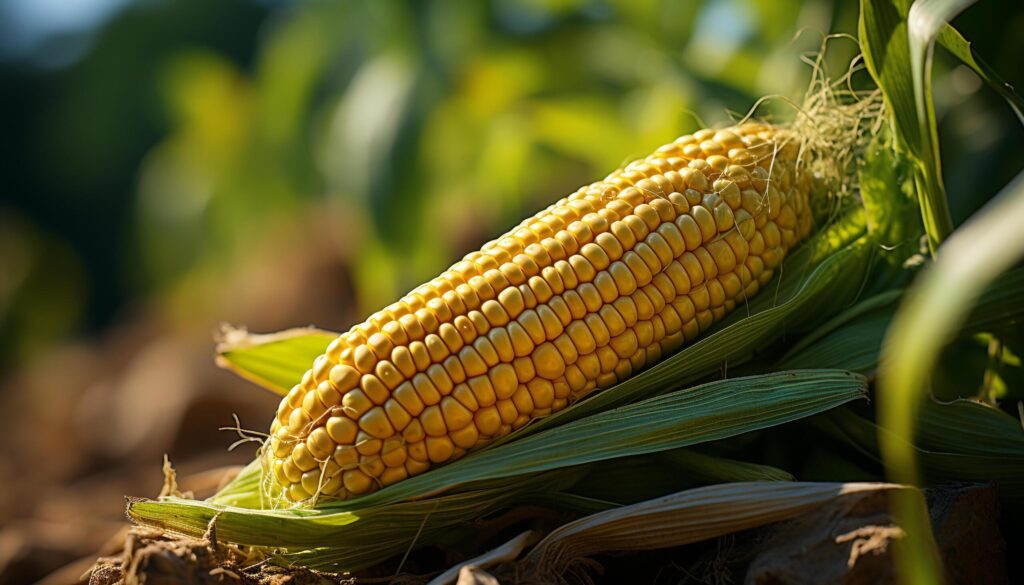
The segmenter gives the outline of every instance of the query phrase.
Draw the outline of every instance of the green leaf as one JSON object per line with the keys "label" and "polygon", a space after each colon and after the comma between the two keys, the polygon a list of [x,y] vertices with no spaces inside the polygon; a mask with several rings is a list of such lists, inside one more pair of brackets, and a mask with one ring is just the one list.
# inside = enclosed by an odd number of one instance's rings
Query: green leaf
{"label": "green leaf", "polygon": [[859,34],[862,51],[866,66],[882,92],[897,140],[897,148],[916,154],[925,150],[917,119],[913,85],[906,17],[911,0],[860,0]]}
{"label": "green leaf", "polygon": [[931,44],[929,40],[927,49],[922,49],[920,38],[912,42],[906,17],[910,0],[862,0],[859,27],[861,46],[866,65],[883,95],[892,123],[896,139],[896,149],[915,163],[914,180],[922,217],[932,253],[954,229],[943,184],[930,75],[930,59],[922,58],[926,54],[930,57]]}
{"label": "green leaf", "polygon": [[938,43],[971,69],[993,89],[1004,98],[1021,123],[1024,124],[1024,99],[1016,92],[1015,88],[1003,79],[979,56],[974,52],[971,44],[951,25],[945,24],[938,36]]}
{"label": "green leaf", "polygon": [[216,364],[282,396],[301,380],[305,372],[310,369],[316,357],[324,353],[327,346],[339,334],[311,328],[297,328],[270,334],[251,334],[242,329],[229,330],[225,335],[225,339],[217,346]]}
{"label": "green leaf", "polygon": [[961,332],[966,334],[1004,330],[1019,330],[1019,326],[1024,322],[1024,305],[1021,301],[1024,297],[1024,268],[1017,268],[999,276],[993,283],[986,286],[962,326]]}

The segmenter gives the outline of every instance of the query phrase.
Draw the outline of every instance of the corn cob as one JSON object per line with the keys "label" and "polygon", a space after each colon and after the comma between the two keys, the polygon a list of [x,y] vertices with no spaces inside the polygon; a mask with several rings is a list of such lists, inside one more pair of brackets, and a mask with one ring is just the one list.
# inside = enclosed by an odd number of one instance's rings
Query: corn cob
{"label": "corn cob", "polygon": [[791,131],[766,124],[746,124],[725,130],[703,130],[681,138],[543,210],[334,340],[280,404],[265,454],[268,467],[288,498],[299,501],[316,495],[346,498],[370,492],[450,461],[531,421],[562,409],[591,392],[614,385],[691,341],[765,284],[788,250],[810,231],[812,216],[809,204],[810,176],[798,163],[799,141]]}

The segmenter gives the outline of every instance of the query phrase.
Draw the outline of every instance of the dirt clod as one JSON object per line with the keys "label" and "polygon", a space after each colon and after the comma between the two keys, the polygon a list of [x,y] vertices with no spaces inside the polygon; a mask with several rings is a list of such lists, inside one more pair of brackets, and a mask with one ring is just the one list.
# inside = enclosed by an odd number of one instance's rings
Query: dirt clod
{"label": "dirt clod", "polygon": [[[883,493],[869,492],[850,495],[802,517],[778,526],[757,546],[745,580],[746,585],[811,585],[838,583],[849,585],[883,585],[897,582],[893,554],[893,544],[906,537],[904,531],[895,524],[890,514],[888,498]],[[1005,546],[998,528],[998,500],[992,487],[971,485],[928,490],[928,503],[936,542],[943,560],[947,582],[967,585],[1008,583],[1004,553]]]}
{"label": "dirt clod", "polygon": [[210,541],[171,536],[157,531],[135,527],[127,534],[123,553],[118,556],[100,558],[92,569],[88,585],[203,585],[226,584],[253,585],[330,585],[350,582],[343,579],[336,579],[307,569],[279,567],[265,563],[247,564],[242,556],[224,547],[214,547]]}

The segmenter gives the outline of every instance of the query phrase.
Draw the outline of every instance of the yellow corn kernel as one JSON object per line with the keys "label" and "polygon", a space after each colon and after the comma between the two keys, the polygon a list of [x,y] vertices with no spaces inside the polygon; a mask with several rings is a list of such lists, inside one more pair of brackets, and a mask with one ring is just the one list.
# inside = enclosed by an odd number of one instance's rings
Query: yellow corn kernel
{"label": "yellow corn kernel", "polygon": [[502,423],[500,414],[495,406],[490,406],[478,410],[474,415],[474,424],[482,436],[494,436],[498,431]]}
{"label": "yellow corn kernel", "polygon": [[[405,467],[399,466],[401,467],[389,467],[381,474],[380,479],[382,485],[385,486],[391,485],[407,478],[410,474]],[[411,461],[412,460],[406,462],[406,466]]]}
{"label": "yellow corn kernel", "polygon": [[434,463],[442,463],[448,460],[452,457],[455,447],[452,439],[446,436],[434,437],[428,436],[426,440],[426,446],[429,460]]}

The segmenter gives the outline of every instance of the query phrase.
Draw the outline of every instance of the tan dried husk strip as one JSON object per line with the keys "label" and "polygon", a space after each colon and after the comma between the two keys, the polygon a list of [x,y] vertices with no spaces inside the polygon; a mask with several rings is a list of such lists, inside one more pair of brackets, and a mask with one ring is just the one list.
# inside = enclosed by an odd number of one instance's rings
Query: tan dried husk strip
{"label": "tan dried husk strip", "polygon": [[847,495],[872,491],[916,490],[910,487],[884,483],[741,482],[707,486],[595,514],[564,525],[548,534],[519,564],[517,577],[520,583],[561,582],[565,574],[581,563],[586,564],[589,557],[598,553],[658,549],[680,546],[792,518],[812,509]]}

